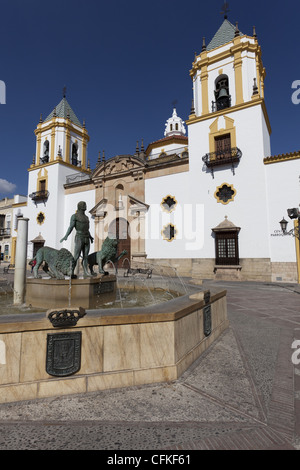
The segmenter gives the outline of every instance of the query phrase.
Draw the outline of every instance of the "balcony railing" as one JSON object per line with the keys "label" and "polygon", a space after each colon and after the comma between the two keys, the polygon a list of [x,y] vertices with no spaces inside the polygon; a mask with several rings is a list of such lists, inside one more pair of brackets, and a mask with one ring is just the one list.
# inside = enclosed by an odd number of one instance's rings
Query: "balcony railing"
{"label": "balcony railing", "polygon": [[242,153],[240,149],[236,147],[229,148],[224,148],[223,150],[209,153],[206,154],[202,159],[206,166],[213,172],[213,168],[217,166],[231,164],[234,174],[234,164],[239,162],[242,155]]}
{"label": "balcony railing", "polygon": [[11,235],[11,229],[9,228],[0,228],[0,237],[10,237]]}
{"label": "balcony railing", "polygon": [[231,95],[227,96],[222,97],[224,98],[220,98],[216,101],[212,101],[212,112],[214,112],[225,109],[231,107]]}
{"label": "balcony railing", "polygon": [[49,195],[49,191],[45,190],[40,190],[42,191],[37,191],[30,194],[29,197],[35,202],[43,201],[44,202],[48,199]]}

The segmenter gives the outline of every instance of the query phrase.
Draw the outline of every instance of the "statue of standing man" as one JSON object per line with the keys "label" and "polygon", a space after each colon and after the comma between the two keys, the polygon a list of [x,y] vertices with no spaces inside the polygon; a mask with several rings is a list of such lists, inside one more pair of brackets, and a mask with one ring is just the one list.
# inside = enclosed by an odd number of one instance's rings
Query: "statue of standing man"
{"label": "statue of standing man", "polygon": [[[90,277],[91,275],[88,271],[88,257],[90,246],[90,242],[93,243],[93,238],[90,234],[89,229],[89,218],[84,213],[87,208],[85,201],[80,201],[77,206],[77,212],[71,216],[70,225],[67,231],[65,236],[59,241],[62,242],[67,239],[71,232],[75,228],[76,232],[75,239],[75,248],[74,253],[75,267],[81,253],[82,251],[83,261],[83,265],[84,275]],[[74,268],[72,273],[72,277],[77,277],[74,274]]]}

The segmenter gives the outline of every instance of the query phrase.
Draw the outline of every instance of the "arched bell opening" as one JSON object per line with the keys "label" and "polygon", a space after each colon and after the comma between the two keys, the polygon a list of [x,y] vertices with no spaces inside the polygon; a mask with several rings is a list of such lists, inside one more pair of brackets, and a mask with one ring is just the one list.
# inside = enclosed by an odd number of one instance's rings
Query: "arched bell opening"
{"label": "arched bell opening", "polygon": [[229,80],[227,75],[223,74],[221,74],[215,81],[215,88],[214,92],[215,96],[215,111],[221,110],[227,108],[231,106],[231,97],[229,91]]}

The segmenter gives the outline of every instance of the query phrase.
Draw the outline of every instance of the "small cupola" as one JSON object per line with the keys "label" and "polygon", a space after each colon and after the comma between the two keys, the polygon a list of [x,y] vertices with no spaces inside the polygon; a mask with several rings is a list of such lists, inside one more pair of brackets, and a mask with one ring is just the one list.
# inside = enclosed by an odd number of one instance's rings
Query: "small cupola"
{"label": "small cupola", "polygon": [[177,115],[176,109],[174,106],[172,117],[171,117],[166,121],[165,128],[164,136],[167,137],[175,135],[179,135],[183,136],[186,134],[186,130],[184,126],[183,120]]}

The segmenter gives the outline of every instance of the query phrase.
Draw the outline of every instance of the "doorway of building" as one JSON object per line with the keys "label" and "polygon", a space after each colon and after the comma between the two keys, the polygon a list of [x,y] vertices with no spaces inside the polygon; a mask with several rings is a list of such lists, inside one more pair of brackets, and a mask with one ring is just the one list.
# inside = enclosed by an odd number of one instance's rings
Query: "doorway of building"
{"label": "doorway of building", "polygon": [[126,257],[130,262],[131,250],[131,241],[129,231],[129,224],[127,220],[123,218],[117,218],[110,224],[109,229],[108,236],[113,237],[117,237],[119,241],[118,246],[118,256],[124,249],[128,253],[118,262],[117,267],[121,267],[123,261]]}

